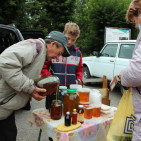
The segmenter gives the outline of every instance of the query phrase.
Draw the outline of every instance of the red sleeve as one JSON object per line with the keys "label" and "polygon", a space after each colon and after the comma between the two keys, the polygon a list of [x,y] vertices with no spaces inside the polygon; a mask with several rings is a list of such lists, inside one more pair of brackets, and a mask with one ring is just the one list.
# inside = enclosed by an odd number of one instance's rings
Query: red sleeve
{"label": "red sleeve", "polygon": [[49,72],[50,65],[51,63],[51,61],[46,61],[41,72],[41,76],[50,75],[52,74]]}
{"label": "red sleeve", "polygon": [[82,59],[82,55],[81,53],[79,65],[77,66],[76,73],[76,77],[78,80],[79,78],[82,83],[83,77],[83,71],[82,73],[83,68]]}

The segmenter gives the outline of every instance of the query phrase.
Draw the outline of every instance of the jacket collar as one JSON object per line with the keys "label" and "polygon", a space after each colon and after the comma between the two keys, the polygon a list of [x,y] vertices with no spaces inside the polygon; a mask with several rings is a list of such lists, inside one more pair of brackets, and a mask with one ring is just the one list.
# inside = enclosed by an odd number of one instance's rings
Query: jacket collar
{"label": "jacket collar", "polygon": [[68,49],[71,50],[77,50],[77,48],[75,44],[73,45]]}

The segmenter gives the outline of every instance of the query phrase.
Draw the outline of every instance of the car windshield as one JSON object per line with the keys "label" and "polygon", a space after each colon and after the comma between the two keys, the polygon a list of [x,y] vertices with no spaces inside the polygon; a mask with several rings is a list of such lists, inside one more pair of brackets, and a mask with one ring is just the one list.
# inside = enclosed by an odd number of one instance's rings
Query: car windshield
{"label": "car windshield", "polygon": [[102,49],[101,56],[110,57],[115,57],[116,55],[118,44],[108,44],[108,46],[107,44],[103,50]]}

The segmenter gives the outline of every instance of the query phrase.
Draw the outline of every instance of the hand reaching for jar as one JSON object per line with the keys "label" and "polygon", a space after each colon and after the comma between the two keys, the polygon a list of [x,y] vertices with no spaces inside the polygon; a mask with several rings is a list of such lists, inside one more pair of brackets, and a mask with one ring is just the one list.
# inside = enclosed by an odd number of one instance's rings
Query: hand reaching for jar
{"label": "hand reaching for jar", "polygon": [[31,93],[31,96],[35,99],[39,101],[46,98],[47,97],[39,94],[40,93],[45,93],[46,91],[46,89],[35,87],[34,91]]}

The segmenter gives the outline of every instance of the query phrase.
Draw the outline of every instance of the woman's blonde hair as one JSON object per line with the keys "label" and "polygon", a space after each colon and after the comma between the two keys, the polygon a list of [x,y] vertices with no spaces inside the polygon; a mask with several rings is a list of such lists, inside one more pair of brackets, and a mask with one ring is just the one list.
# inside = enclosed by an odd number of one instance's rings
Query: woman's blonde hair
{"label": "woman's blonde hair", "polygon": [[75,23],[71,22],[69,22],[65,24],[64,31],[63,33],[65,34],[69,34],[73,36],[79,37],[80,31],[79,26]]}
{"label": "woman's blonde hair", "polygon": [[126,21],[130,22],[134,22],[133,19],[134,15],[136,18],[138,15],[139,10],[141,10],[141,0],[133,0],[130,4],[126,14]]}

